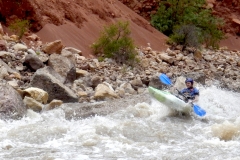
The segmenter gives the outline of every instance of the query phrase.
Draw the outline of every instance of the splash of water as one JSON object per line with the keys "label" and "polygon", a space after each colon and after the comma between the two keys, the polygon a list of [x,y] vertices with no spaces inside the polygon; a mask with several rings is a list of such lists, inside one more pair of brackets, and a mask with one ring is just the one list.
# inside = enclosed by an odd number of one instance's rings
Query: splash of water
{"label": "splash of water", "polygon": [[238,150],[240,147],[240,120],[239,116],[240,110],[239,104],[240,94],[224,90],[214,87],[200,88],[201,95],[199,101],[199,105],[208,112],[204,118],[197,117],[194,113],[190,116],[181,116],[169,108],[154,100],[150,103],[140,103],[104,116],[97,116],[85,119],[66,120],[64,111],[61,108],[39,114],[29,110],[27,116],[20,120],[16,121],[0,121],[0,159],[8,160],[37,160],[80,160],[102,160],[110,160],[114,159],[123,160],[127,159],[130,160],[143,159],[147,160],[170,159],[236,159],[240,158],[240,154]]}

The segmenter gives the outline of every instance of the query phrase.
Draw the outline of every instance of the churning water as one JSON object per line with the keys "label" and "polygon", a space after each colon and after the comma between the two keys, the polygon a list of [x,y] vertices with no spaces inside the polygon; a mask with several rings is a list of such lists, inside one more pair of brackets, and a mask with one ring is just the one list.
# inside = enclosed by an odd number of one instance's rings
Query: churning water
{"label": "churning water", "polygon": [[85,119],[73,120],[66,120],[64,111],[61,108],[39,114],[29,110],[27,116],[20,120],[16,121],[0,121],[0,159],[7,160],[170,160],[174,159],[189,160],[203,159],[214,160],[227,159],[236,160],[240,159],[240,93],[236,93],[219,89],[215,87],[200,88],[201,95],[198,105],[207,111],[207,115],[203,118],[198,117],[193,114],[190,116],[184,116],[177,114],[168,108],[153,100],[151,104],[145,103],[139,103],[134,106],[129,106],[123,110],[119,110],[106,116],[97,116]]}

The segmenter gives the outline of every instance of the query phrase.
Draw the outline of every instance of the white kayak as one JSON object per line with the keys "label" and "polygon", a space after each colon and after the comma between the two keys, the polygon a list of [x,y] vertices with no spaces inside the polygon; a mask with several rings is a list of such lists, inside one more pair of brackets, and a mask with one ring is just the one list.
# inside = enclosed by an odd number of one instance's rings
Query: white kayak
{"label": "white kayak", "polygon": [[188,103],[186,103],[182,100],[178,98],[174,95],[173,95],[170,93],[166,91],[159,90],[153,87],[149,86],[148,89],[148,90],[150,94],[151,95],[160,102],[169,107],[173,109],[184,113],[188,113],[192,111],[192,105]]}

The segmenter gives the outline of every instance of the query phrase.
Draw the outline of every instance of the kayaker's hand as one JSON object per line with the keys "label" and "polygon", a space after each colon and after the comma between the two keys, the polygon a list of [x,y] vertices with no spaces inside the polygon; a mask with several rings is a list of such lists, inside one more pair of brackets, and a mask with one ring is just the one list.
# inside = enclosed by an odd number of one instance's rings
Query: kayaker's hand
{"label": "kayaker's hand", "polygon": [[193,104],[193,101],[192,100],[188,100],[189,105],[190,104]]}

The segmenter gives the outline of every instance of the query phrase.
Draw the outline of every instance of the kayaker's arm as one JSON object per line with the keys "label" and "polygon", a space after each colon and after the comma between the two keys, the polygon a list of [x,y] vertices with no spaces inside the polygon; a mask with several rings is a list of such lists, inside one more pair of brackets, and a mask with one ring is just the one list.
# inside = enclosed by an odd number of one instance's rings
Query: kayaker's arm
{"label": "kayaker's arm", "polygon": [[197,94],[192,101],[193,102],[197,102],[199,100],[199,96]]}
{"label": "kayaker's arm", "polygon": [[189,99],[187,98],[189,97],[187,97],[180,91],[176,88],[175,88],[178,92],[179,95],[183,96],[185,102],[187,103]]}

